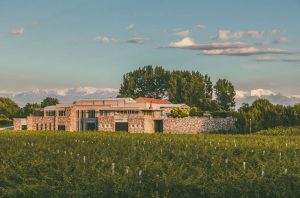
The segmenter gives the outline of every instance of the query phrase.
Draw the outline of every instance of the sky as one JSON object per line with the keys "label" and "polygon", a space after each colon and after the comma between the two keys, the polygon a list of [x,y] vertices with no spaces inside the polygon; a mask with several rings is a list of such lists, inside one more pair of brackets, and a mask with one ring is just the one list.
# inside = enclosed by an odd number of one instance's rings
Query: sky
{"label": "sky", "polygon": [[0,91],[15,92],[36,88],[43,89],[60,89],[83,86],[105,88],[119,88],[124,73],[145,65],[159,65],[171,70],[197,70],[204,74],[210,75],[215,82],[218,78],[225,78],[233,82],[240,95],[250,93],[257,90],[261,93],[280,93],[288,96],[293,95],[300,95],[300,0],[254,0],[250,1],[242,0],[153,0],[149,1],[131,0],[20,0],[0,0]]}

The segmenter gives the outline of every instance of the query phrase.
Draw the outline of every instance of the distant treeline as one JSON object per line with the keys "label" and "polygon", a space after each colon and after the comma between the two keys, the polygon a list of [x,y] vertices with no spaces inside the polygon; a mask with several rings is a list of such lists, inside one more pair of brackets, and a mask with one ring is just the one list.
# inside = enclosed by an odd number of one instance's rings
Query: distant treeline
{"label": "distant treeline", "polygon": [[17,117],[26,117],[31,114],[33,113],[34,109],[38,108],[42,108],[47,106],[54,105],[59,103],[58,99],[49,97],[45,98],[41,103],[28,103],[23,107],[22,108],[18,106],[16,102],[9,98],[1,97],[0,98],[0,125],[4,125],[11,124],[12,122],[12,118]]}

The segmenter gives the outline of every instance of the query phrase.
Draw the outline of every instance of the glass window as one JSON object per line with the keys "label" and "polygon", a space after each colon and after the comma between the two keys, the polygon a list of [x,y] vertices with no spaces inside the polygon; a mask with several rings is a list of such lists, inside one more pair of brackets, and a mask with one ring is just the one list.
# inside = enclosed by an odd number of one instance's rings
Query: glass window
{"label": "glass window", "polygon": [[59,116],[65,116],[65,111],[59,111]]}
{"label": "glass window", "polygon": [[95,118],[95,111],[88,111],[88,118]]}

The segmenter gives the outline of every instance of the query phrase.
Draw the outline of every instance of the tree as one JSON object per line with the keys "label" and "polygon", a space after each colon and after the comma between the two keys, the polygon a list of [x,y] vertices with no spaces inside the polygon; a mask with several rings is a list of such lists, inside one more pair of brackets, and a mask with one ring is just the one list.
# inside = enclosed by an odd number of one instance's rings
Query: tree
{"label": "tree", "polygon": [[55,105],[59,103],[59,100],[57,98],[47,97],[41,102],[41,107],[43,108],[49,106]]}
{"label": "tree", "polygon": [[207,74],[204,76],[205,88],[205,98],[208,99],[212,99],[213,91],[213,85],[209,76]]}
{"label": "tree", "polygon": [[2,113],[2,117],[3,115],[10,119],[18,115],[20,111],[20,107],[12,100],[10,98],[0,97],[0,116]]}
{"label": "tree", "polygon": [[39,103],[27,103],[21,110],[21,115],[22,117],[26,117],[30,115],[31,114],[33,114],[34,109],[41,108],[41,104]]}
{"label": "tree", "polygon": [[162,99],[167,97],[167,91],[169,87],[170,72],[166,70],[159,66],[154,67],[150,65],[142,68],[138,68],[138,69],[128,73],[123,76],[123,81],[120,88],[118,97],[130,97],[134,98],[141,97],[150,97],[155,98]]}
{"label": "tree", "polygon": [[225,79],[219,79],[215,85],[214,87],[216,98],[220,106],[221,110],[226,111],[228,111],[234,108],[235,106],[235,92],[233,84],[229,81]]}
{"label": "tree", "polygon": [[168,92],[169,100],[174,103],[184,103],[191,106],[199,106],[200,104],[200,100],[205,98],[206,93],[205,90],[205,85],[204,78],[202,74],[198,72],[180,71],[173,71],[171,74],[170,80],[170,84]]}

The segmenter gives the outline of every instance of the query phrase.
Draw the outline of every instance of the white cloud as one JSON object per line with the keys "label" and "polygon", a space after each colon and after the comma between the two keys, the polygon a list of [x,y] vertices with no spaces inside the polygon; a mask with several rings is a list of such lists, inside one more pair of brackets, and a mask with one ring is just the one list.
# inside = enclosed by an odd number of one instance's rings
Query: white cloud
{"label": "white cloud", "polygon": [[222,55],[241,56],[246,56],[264,54],[295,54],[299,53],[299,52],[282,49],[269,48],[267,49],[259,49],[255,47],[249,47],[249,48],[231,49],[222,49],[208,50],[204,50],[203,53],[205,55]]}
{"label": "white cloud", "polygon": [[19,27],[21,28],[14,29],[11,31],[11,35],[16,36],[22,35],[25,31],[25,28],[23,27]]}
{"label": "white cloud", "polygon": [[236,90],[236,94],[235,98],[243,98],[247,96],[249,96],[249,92],[240,90]]}
{"label": "white cloud", "polygon": [[116,42],[116,39],[115,38],[111,38],[106,36],[98,36],[97,38],[96,36],[96,41],[102,44],[107,44],[111,43]]}
{"label": "white cloud", "polygon": [[193,40],[193,39],[189,37],[186,37],[179,41],[174,41],[170,43],[167,47],[170,48],[180,48],[184,49],[203,50],[222,49],[226,49],[239,48],[237,49],[244,48],[248,48],[252,46],[252,45],[247,44],[239,42],[230,42],[220,43],[202,44],[196,44]]}
{"label": "white cloud", "polygon": [[218,36],[213,37],[213,39],[220,40],[238,39],[245,37],[252,37],[257,38],[261,37],[265,35],[275,35],[282,34],[286,32],[285,30],[279,30],[275,29],[268,32],[262,31],[257,31],[253,30],[247,31],[231,32],[230,30],[219,30],[218,35]]}
{"label": "white cloud", "polygon": [[180,31],[176,33],[175,34],[175,35],[183,37],[186,37],[190,35],[192,33],[188,30],[184,30],[186,31]]}
{"label": "white cloud", "polygon": [[207,28],[206,27],[206,26],[202,24],[198,24],[194,27],[201,29]]}
{"label": "white cloud", "polygon": [[298,58],[277,58],[265,56],[263,57],[257,57],[256,60],[262,62],[300,62],[300,59]]}
{"label": "white cloud", "polygon": [[270,90],[264,89],[258,88],[260,89],[251,90],[250,95],[251,96],[258,96],[256,97],[266,96],[275,95],[275,94],[274,92]]}
{"label": "white cloud", "polygon": [[194,46],[195,44],[193,40],[189,37],[184,38],[182,39],[183,40],[171,42],[168,46],[168,47],[173,48],[183,48],[191,46]]}
{"label": "white cloud", "polygon": [[129,30],[134,28],[135,26],[135,24],[131,23],[133,24],[130,24],[125,28]]}
{"label": "white cloud", "polygon": [[129,39],[126,41],[129,43],[136,43],[140,44],[145,42],[147,40],[145,38],[137,37]]}

